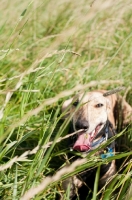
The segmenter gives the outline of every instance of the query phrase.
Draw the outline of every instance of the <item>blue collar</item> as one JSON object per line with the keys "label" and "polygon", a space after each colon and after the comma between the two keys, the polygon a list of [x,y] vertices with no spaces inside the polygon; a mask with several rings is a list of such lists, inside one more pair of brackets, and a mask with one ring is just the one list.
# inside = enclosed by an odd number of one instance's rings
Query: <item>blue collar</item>
{"label": "blue collar", "polygon": [[114,156],[114,153],[112,148],[108,148],[107,146],[107,153],[105,150],[104,153],[100,155],[102,159],[108,158],[109,157]]}
{"label": "blue collar", "polygon": [[[91,149],[87,151],[88,153],[97,148],[103,141],[107,141],[108,137],[108,133],[106,133],[104,138],[103,136],[97,141],[92,143],[91,147],[93,147]],[[105,153],[100,154],[100,157],[103,159],[113,156],[114,156],[114,153],[112,148],[106,147],[106,150],[102,151]]]}
{"label": "blue collar", "polygon": [[[95,149],[102,143],[103,143],[103,142],[108,140],[109,128],[110,124],[111,125],[108,119],[105,126],[97,135],[96,138],[100,137],[102,134],[102,137],[97,140],[98,141],[92,143],[91,145],[91,149],[86,152],[89,152]],[[104,150],[104,153],[100,155],[102,159],[104,159],[110,157],[114,155],[113,150],[113,148],[111,147],[106,147],[106,150]]]}

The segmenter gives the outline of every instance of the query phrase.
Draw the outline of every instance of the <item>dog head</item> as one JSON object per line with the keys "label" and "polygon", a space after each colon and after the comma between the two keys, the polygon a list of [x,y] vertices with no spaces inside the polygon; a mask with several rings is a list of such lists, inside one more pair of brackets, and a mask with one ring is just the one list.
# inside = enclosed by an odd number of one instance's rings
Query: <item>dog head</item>
{"label": "dog head", "polygon": [[83,93],[77,95],[73,98],[64,102],[62,109],[63,112],[67,109],[68,114],[66,114],[66,118],[67,117],[72,114],[72,123],[74,131],[80,131],[77,136],[77,138],[73,146],[74,151],[75,150],[84,151],[88,151],[91,147],[92,142],[97,139],[96,138],[97,134],[102,130],[106,123],[108,118],[108,115],[111,109],[111,103],[109,99],[105,97],[104,97],[102,92],[94,91],[96,92],[91,92],[83,94]]}

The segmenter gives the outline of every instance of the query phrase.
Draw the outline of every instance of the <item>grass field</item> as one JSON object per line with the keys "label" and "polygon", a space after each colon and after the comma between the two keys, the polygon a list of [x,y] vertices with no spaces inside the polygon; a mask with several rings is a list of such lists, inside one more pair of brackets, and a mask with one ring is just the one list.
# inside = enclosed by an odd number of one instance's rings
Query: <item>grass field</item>
{"label": "grass field", "polygon": [[[75,163],[65,170],[59,171],[61,167],[66,165],[66,153],[69,150],[56,140],[68,133],[67,126],[68,122],[60,124],[61,114],[60,109],[64,100],[81,90],[106,89],[113,89],[121,86],[125,86],[126,90],[121,92],[126,98],[130,105],[132,105],[132,0],[121,0],[116,1],[108,0],[83,0],[79,1],[73,0],[60,0],[56,1],[50,0],[28,1],[30,0],[16,1],[18,0],[7,1],[1,0],[0,5],[0,199],[5,200],[25,200],[30,199],[41,200],[54,200],[57,193],[61,193],[60,185],[62,180],[87,168],[93,166],[99,166],[106,161],[96,158],[92,155],[86,159],[82,159],[79,165]],[[124,152],[108,159],[108,161],[115,158],[119,163],[118,171],[107,190],[103,189],[103,193],[102,200],[128,200],[132,199],[131,183],[132,167],[132,162],[131,158],[132,152],[132,130],[130,127],[127,131],[119,133],[116,137],[124,134],[123,139]],[[95,181],[95,189],[93,193],[93,200],[99,199],[96,189],[97,184]],[[69,189],[63,199],[68,200]],[[49,147],[45,146],[48,142],[52,142]]]}

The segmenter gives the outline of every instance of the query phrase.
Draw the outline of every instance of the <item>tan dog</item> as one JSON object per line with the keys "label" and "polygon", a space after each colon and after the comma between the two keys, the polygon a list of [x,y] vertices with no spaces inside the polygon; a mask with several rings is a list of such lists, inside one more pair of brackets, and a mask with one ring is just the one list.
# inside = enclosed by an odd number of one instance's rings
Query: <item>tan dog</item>
{"label": "tan dog", "polygon": [[[131,122],[132,120],[132,107],[120,96],[117,97],[116,93],[108,96],[107,97],[103,96],[107,91],[103,90],[98,90],[100,91],[96,91],[85,93],[86,94],[81,93],[75,96],[75,97],[65,101],[62,107],[62,112],[66,112],[65,118],[69,116],[71,114],[73,114],[73,124],[75,132],[78,128],[87,129],[87,134],[89,134],[93,131],[101,124],[102,124],[98,131],[100,130],[107,119],[107,117],[112,124],[115,129],[117,122],[118,119],[116,118],[119,114],[121,116],[122,124],[125,125]],[[81,124],[81,127],[76,128],[76,124],[78,120],[85,121],[84,124]],[[80,104],[79,109],[75,109],[78,104]]]}
{"label": "tan dog", "polygon": [[[105,141],[114,135],[114,131],[113,131],[116,127],[118,120],[121,120],[123,126],[131,122],[132,120],[132,107],[125,101],[120,96],[118,97],[114,94],[105,97],[105,93],[108,91],[101,90],[100,91],[96,91],[84,93],[80,93],[73,98],[70,99],[65,101],[63,105],[62,110],[65,114],[65,118],[70,117],[71,115],[71,120],[73,127],[73,131],[82,130],[78,134],[72,145],[73,150],[82,152],[86,152],[86,153],[96,148]],[[106,165],[103,167],[108,168],[100,179],[99,186],[103,186],[109,178],[111,175],[115,174],[116,170],[115,161],[113,160],[109,166]],[[115,146],[110,147],[109,145],[109,147],[114,151],[115,151]],[[74,183],[77,188],[79,186],[75,183]],[[108,131],[108,136],[106,136],[106,132]],[[110,129],[108,130],[106,131],[106,129]]]}

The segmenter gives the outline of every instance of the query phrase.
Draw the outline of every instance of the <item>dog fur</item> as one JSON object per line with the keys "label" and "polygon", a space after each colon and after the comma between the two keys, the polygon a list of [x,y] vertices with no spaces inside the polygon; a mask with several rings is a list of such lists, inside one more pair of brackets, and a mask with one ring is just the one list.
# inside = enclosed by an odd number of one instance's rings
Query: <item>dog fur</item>
{"label": "dog fur", "polygon": [[[124,126],[128,124],[132,121],[132,107],[119,95],[113,94],[106,97],[105,97],[102,95],[108,91],[104,90],[100,90],[96,91],[97,90],[90,92],[83,94],[85,93],[81,93],[72,98],[69,99],[64,102],[62,107],[62,111],[63,113],[66,112],[64,118],[66,118],[70,116],[70,114],[74,112],[74,114],[73,118],[77,116],[79,112],[82,113],[82,117],[85,118],[85,117],[88,118],[91,114],[91,113],[88,113],[89,116],[85,116],[87,115],[86,112],[87,109],[84,109],[88,106],[90,109],[91,105],[97,102],[97,103],[102,101],[103,102],[106,104],[106,110],[104,110],[105,114],[107,111],[108,117],[108,118],[115,128],[117,124],[118,116],[122,117],[119,119],[122,120],[122,125],[124,125]],[[75,107],[71,106],[70,106],[74,100],[76,101],[77,99],[81,100],[81,102],[82,106],[75,112],[75,110]],[[94,115],[93,120],[98,117],[93,113],[97,111],[96,107],[93,107],[90,112]],[[95,101],[92,101],[92,97],[93,99]],[[94,97],[95,95],[95,99]],[[90,102],[91,100],[91,104]]]}
{"label": "dog fur", "polygon": [[[132,108],[122,97],[115,94],[110,95],[105,97],[104,94],[108,91],[102,90],[97,90],[99,91],[95,91],[84,93],[80,93],[74,97],[70,99],[65,101],[62,107],[62,112],[66,114],[65,115],[64,118],[71,117],[71,122],[73,126],[73,131],[76,131],[82,129],[85,131],[82,134],[78,135],[78,139],[74,142],[73,148],[74,150],[83,151],[87,150],[87,143],[89,143],[89,140],[84,140],[84,138],[83,134],[85,134],[89,137],[93,138],[94,136],[93,135],[101,131],[105,125],[108,119],[112,125],[115,130],[119,119],[123,127],[132,121]],[[100,187],[104,186],[107,181],[110,177],[116,173],[116,169],[115,160],[113,160],[108,167],[104,168],[108,168],[101,178],[100,177],[99,185]],[[76,188],[80,188],[82,186],[82,182],[80,181],[78,177],[74,176],[71,180],[66,180],[63,184],[64,189],[66,189],[68,184],[72,179],[72,183]],[[71,200],[74,195],[72,190],[71,195]],[[96,142],[96,138],[95,136],[95,140]],[[82,143],[81,145],[79,144]]]}

